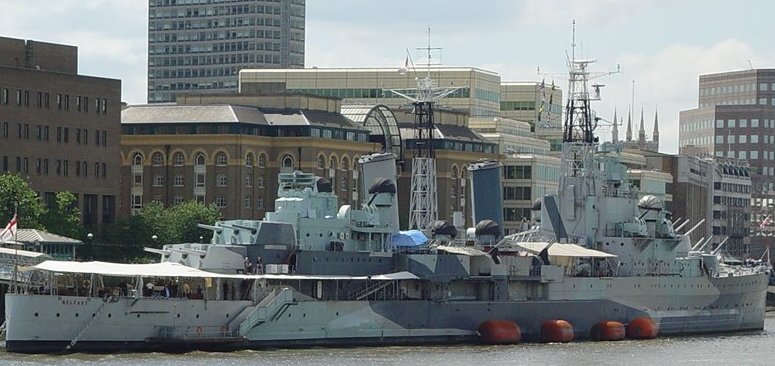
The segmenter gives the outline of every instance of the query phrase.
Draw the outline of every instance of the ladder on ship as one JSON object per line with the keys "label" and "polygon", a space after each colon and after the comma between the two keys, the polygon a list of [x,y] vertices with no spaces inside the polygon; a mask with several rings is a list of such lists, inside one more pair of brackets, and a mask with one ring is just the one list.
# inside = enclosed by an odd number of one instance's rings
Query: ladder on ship
{"label": "ladder on ship", "polygon": [[108,302],[103,302],[87,324],[79,333],[70,343],[65,349],[65,352],[70,351],[83,336],[86,332],[96,321],[100,312],[104,309]]}
{"label": "ladder on ship", "polygon": [[371,285],[367,285],[366,287],[358,289],[354,291],[349,294],[348,298],[352,300],[359,301],[366,299],[373,294],[389,286],[392,283],[389,281],[381,281]]}
{"label": "ladder on ship", "polygon": [[[280,289],[275,289],[261,301],[257,305],[245,308],[242,313],[235,317],[234,322],[241,320],[238,326],[238,335],[243,336],[251,329],[257,325],[269,320],[273,320],[286,307],[294,303],[293,290],[287,287]],[[230,329],[231,324],[228,325]]]}

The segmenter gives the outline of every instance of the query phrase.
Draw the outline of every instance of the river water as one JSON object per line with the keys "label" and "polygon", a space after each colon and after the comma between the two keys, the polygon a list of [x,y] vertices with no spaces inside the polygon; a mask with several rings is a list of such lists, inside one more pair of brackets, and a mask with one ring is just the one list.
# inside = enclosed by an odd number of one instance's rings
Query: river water
{"label": "river water", "polygon": [[339,366],[388,365],[443,365],[447,366],[513,364],[536,365],[700,365],[775,365],[775,313],[769,313],[766,319],[764,331],[726,335],[671,337],[642,341],[596,342],[580,342],[564,344],[526,344],[503,346],[470,345],[419,347],[388,347],[289,349],[232,352],[228,353],[194,352],[183,354],[150,353],[103,355],[76,354],[52,356],[14,354],[0,351],[0,365],[85,365],[104,364],[114,366],[135,365],[178,366],[216,365],[220,366],[275,365],[335,365]]}

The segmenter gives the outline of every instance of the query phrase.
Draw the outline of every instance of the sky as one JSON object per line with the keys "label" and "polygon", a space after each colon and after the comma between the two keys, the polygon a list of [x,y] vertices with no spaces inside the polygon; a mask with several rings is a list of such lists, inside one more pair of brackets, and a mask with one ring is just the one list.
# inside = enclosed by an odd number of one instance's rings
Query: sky
{"label": "sky", "polygon": [[[552,81],[567,91],[566,56],[570,51],[573,20],[576,24],[577,55],[598,60],[592,70],[603,72],[621,70],[616,74],[598,78],[595,83],[604,84],[602,100],[592,105],[599,117],[611,121],[615,108],[621,118],[634,108],[635,136],[642,109],[645,117],[647,135],[651,136],[655,110],[659,115],[661,152],[677,153],[679,111],[697,107],[698,75],[752,68],[772,68],[775,62],[772,32],[775,0],[487,0],[475,2],[431,0],[307,0],[305,67],[399,67],[403,65],[407,48],[417,58],[416,48],[427,46],[427,28],[431,28],[431,45],[442,48],[441,62],[446,66],[475,67],[499,73],[503,81]],[[0,15],[0,36],[69,44],[79,47],[79,70],[81,74],[121,79],[123,100],[131,104],[145,103],[147,83],[147,0],[3,0]],[[597,130],[604,140],[610,137],[610,126],[603,125]],[[625,126],[620,126],[620,139],[624,134]]]}

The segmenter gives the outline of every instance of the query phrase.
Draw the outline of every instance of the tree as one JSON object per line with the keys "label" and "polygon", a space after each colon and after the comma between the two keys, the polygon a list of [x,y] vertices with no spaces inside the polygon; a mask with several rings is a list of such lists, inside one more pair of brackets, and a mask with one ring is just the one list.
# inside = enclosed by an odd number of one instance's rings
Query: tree
{"label": "tree", "polygon": [[55,197],[55,201],[43,216],[42,219],[43,225],[48,232],[72,238],[78,238],[81,236],[80,215],[80,211],[77,206],[77,200],[74,194],[65,191],[57,193]]}
{"label": "tree", "polygon": [[35,192],[30,187],[27,181],[18,175],[9,173],[0,175],[0,222],[3,226],[10,221],[14,214],[14,212],[18,212],[19,227],[29,228],[44,229],[41,219],[47,210]]}
{"label": "tree", "polygon": [[214,204],[206,205],[193,201],[189,201],[172,207],[168,210],[170,214],[169,218],[173,229],[177,236],[175,242],[199,242],[201,236],[207,243],[212,236],[212,231],[200,228],[196,225],[200,223],[205,224],[212,225],[217,221],[221,219],[221,214],[218,208]]}

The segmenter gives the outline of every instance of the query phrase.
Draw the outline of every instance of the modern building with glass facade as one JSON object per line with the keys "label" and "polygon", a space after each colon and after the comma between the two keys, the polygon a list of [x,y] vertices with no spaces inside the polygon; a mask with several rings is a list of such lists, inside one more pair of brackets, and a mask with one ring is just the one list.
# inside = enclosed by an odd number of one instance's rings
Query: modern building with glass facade
{"label": "modern building with glass facade", "polygon": [[34,41],[0,37],[0,174],[17,174],[25,178],[47,204],[53,204],[57,192],[69,191],[76,196],[82,224],[87,228],[113,222],[117,213],[116,201],[119,190],[121,80],[78,75],[78,47]]}
{"label": "modern building with glass facade", "polygon": [[177,95],[181,93],[204,92],[236,92],[238,88],[238,72],[245,68],[302,68],[304,64],[305,20],[305,0],[149,0],[148,41],[148,103],[175,101]]}
{"label": "modern building with glass facade", "polygon": [[680,112],[679,131],[679,152],[689,154],[704,154],[747,161],[749,166],[751,185],[751,205],[750,220],[752,248],[761,248],[775,244],[775,227],[766,225],[759,230],[760,225],[766,217],[775,215],[775,71],[775,70],[775,69],[752,69],[699,76],[699,87],[698,108]]}
{"label": "modern building with glass facade", "polygon": [[532,208],[535,200],[547,194],[556,192],[559,186],[560,172],[560,159],[553,156],[525,154],[511,154],[503,157],[502,161],[503,167],[503,214],[505,230],[504,234],[512,234],[523,230],[532,223]]}
{"label": "modern building with glass facade", "polygon": [[535,138],[548,141],[553,155],[559,156],[562,149],[562,124],[563,99],[561,90],[557,85],[548,84],[544,81],[538,82],[502,82],[501,87],[501,116],[509,119],[528,122]]}
{"label": "modern building with glass facade", "polygon": [[[425,68],[400,72],[397,68],[317,68],[274,70],[241,70],[240,75],[240,90],[244,93],[271,93],[280,92],[303,93],[341,98],[345,104],[383,104],[395,110],[411,102],[390,90],[412,91],[417,89],[417,78],[424,78],[429,74]],[[443,98],[437,104],[437,109],[447,108],[473,116],[500,116],[500,76],[496,73],[475,68],[431,67],[429,75],[438,87],[457,88],[454,92]]]}
{"label": "modern building with glass facade", "polygon": [[478,133],[491,142],[498,144],[498,152],[503,155],[522,154],[550,155],[550,143],[546,140],[534,138],[533,134],[530,130],[531,126],[528,122],[518,121],[506,118],[496,117],[473,117],[469,119],[469,128],[473,131]]}

